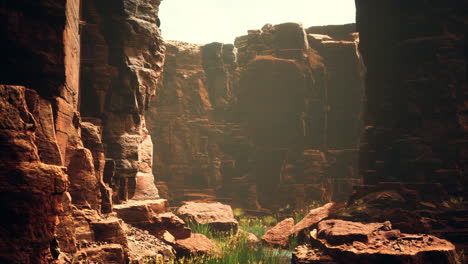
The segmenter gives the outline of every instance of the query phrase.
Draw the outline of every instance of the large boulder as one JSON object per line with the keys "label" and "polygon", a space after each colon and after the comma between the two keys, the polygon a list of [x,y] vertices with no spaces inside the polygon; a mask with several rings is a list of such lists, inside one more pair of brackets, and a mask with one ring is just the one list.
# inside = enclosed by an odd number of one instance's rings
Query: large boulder
{"label": "large boulder", "polygon": [[177,214],[187,221],[191,221],[197,224],[208,224],[213,231],[230,232],[236,232],[238,228],[238,223],[234,216],[231,206],[227,205],[217,202],[187,202],[177,210]]}

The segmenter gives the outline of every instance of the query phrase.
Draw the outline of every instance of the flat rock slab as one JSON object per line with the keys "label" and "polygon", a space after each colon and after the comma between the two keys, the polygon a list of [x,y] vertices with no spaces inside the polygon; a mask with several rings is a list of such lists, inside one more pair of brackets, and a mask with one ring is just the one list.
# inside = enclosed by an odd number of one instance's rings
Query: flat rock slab
{"label": "flat rock slab", "polygon": [[310,232],[311,244],[315,247],[306,249],[302,247],[295,251],[293,255],[293,263],[323,263],[321,262],[306,262],[308,256],[311,261],[317,261],[317,258],[322,258],[328,256],[338,263],[356,264],[361,263],[373,263],[418,264],[428,263],[435,264],[445,264],[454,263],[455,247],[451,242],[428,235],[403,234],[398,230],[392,229],[390,222],[380,223],[372,223],[366,224],[340,220],[326,220],[318,223],[318,228]]}
{"label": "flat rock slab", "polygon": [[230,232],[236,232],[238,228],[238,221],[234,217],[234,215],[231,206],[227,205],[217,202],[186,202],[177,210],[177,214],[186,221],[192,221],[198,224],[207,224],[211,227],[213,231]]}
{"label": "flat rock slab", "polygon": [[114,210],[120,218],[122,218],[125,222],[133,225],[138,224],[144,222],[150,222],[154,214],[165,213],[167,210],[167,200],[163,199],[159,199],[157,200],[145,200],[141,201],[131,200],[123,204],[114,205]]}

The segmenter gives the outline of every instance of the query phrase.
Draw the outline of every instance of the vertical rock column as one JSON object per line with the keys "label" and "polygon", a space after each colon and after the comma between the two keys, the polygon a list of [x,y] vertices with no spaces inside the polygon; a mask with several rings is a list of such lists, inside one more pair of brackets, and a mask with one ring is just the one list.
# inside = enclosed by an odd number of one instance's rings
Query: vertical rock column
{"label": "vertical rock column", "polygon": [[130,199],[142,200],[159,198],[152,171],[152,158],[153,152],[152,141],[145,124],[144,113],[151,97],[155,95],[158,80],[161,72],[164,59],[164,47],[158,26],[159,22],[158,13],[160,1],[140,1],[120,0],[116,2],[110,1],[84,1],[85,18],[89,21],[89,25],[85,25],[84,49],[83,91],[81,100],[82,104],[81,108],[86,117],[96,118],[98,123],[102,121],[104,143],[106,158],[115,163],[115,176],[111,183],[115,191],[114,200],[123,201]]}

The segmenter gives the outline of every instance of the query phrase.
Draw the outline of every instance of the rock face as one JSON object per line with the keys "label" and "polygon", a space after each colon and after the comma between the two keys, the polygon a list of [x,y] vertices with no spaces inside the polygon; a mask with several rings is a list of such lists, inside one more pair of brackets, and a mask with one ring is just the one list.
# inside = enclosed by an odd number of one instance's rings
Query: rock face
{"label": "rock face", "polygon": [[453,263],[455,246],[448,241],[427,235],[413,235],[403,234],[398,230],[393,230],[390,222],[365,224],[338,220],[327,220],[319,223],[318,228],[311,232],[311,243],[318,249],[314,250],[306,246],[302,246],[295,251],[293,255],[293,263]]}
{"label": "rock face", "polygon": [[[154,183],[152,172],[152,141],[146,128],[144,113],[151,98],[155,93],[157,84],[164,61],[164,49],[159,29],[157,25],[159,1],[146,1],[139,3],[140,7],[136,9],[135,2],[123,0],[116,3],[88,0],[83,2],[83,15],[88,24],[84,28],[83,44],[82,87],[81,109],[82,115],[103,126],[103,141],[106,151],[106,158],[111,159],[115,163],[114,176],[108,184],[112,185],[114,192],[114,201],[124,201],[129,199],[144,200],[158,199],[158,193]],[[115,6],[115,9],[108,9],[109,5]]]}
{"label": "rock face", "polygon": [[[180,42],[168,42],[167,61],[159,94],[148,110],[146,115],[153,138],[157,138],[155,148],[154,173],[161,176],[161,186],[168,186],[168,197],[176,201],[193,200],[212,200],[231,201],[238,206],[256,209],[261,207],[276,208],[286,206],[285,201],[292,207],[300,207],[313,200],[345,200],[353,184],[360,182],[356,168],[359,131],[362,127],[360,116],[363,87],[360,66],[360,59],[356,52],[356,40],[350,25],[345,26],[335,38],[326,35],[323,40],[315,39],[314,29],[323,34],[329,27],[305,29],[298,23],[287,23],[278,25],[266,25],[260,30],[250,30],[246,36],[237,37],[234,45],[211,43],[204,46]],[[350,132],[343,136],[342,131]]]}
{"label": "rock face", "polygon": [[360,171],[366,185],[359,188],[349,203],[349,213],[356,220],[365,214],[372,215],[373,220],[386,218],[406,232],[419,232],[430,229],[435,233],[456,243],[466,244],[466,232],[462,227],[463,217],[468,214],[465,199],[466,195],[467,151],[467,66],[466,45],[468,17],[466,13],[467,3],[451,1],[428,4],[423,1],[382,1],[378,3],[357,0],[357,25],[360,36],[359,48],[366,70],[365,129],[360,146]]}
{"label": "rock face", "polygon": [[[42,161],[39,155],[37,140],[40,136],[36,134],[39,123],[28,108],[26,93],[35,94],[36,92],[23,87],[16,86],[0,85],[0,138],[1,154],[0,173],[2,183],[0,189],[1,202],[0,211],[4,217],[0,220],[1,230],[0,234],[1,240],[0,261],[7,263],[45,263],[52,258],[49,248],[54,236],[58,215],[62,212],[61,200],[68,188],[68,177],[63,167]],[[56,141],[50,141],[45,137],[40,137],[53,148],[43,149],[51,152],[58,151]],[[42,110],[44,115],[51,111],[50,104]],[[60,158],[60,153],[53,153]],[[52,118],[48,121],[53,122]]]}
{"label": "rock face", "polygon": [[0,38],[6,50],[0,51],[1,56],[7,66],[0,71],[0,156],[1,214],[6,217],[0,222],[0,263],[50,263],[56,260],[66,261],[76,256],[81,260],[105,263],[126,263],[128,259],[128,243],[120,219],[107,215],[112,212],[112,203],[129,199],[158,199],[152,171],[152,151],[151,140],[146,129],[143,114],[150,98],[154,94],[164,58],[164,49],[158,27],[158,1],[140,1],[137,9],[134,1],[123,0],[118,2],[83,0],[48,0],[37,2],[9,2],[0,6],[1,25]]}
{"label": "rock face", "polygon": [[[366,97],[365,132],[360,149],[360,170],[367,184],[394,181],[409,183],[421,182],[432,183],[441,183],[453,192],[459,192],[466,184],[466,168],[467,160],[466,149],[467,130],[466,103],[467,81],[466,32],[467,14],[461,10],[467,9],[466,3],[446,2],[439,4],[424,5],[422,0],[410,3],[402,1],[385,1],[378,4],[357,0],[357,16],[360,39],[359,48],[367,68],[366,81],[367,90]],[[386,32],[380,30],[382,25],[388,25]],[[421,4],[422,9],[413,8]]]}
{"label": "rock face", "polygon": [[210,226],[213,231],[228,232],[237,232],[238,226],[238,221],[234,217],[234,215],[231,206],[222,204],[217,202],[205,203],[207,202],[187,202],[177,210],[177,214],[187,221],[191,221],[197,224],[206,224]]}

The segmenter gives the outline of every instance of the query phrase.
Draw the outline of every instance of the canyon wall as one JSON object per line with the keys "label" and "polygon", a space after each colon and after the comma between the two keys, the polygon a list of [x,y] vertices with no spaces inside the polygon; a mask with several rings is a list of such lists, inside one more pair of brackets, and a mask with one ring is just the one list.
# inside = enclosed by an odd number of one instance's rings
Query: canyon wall
{"label": "canyon wall", "polygon": [[[169,42],[167,50],[167,59],[159,93],[147,112],[148,125],[155,141],[155,160],[154,173],[164,181],[158,183],[160,190],[165,190],[163,196],[179,201],[187,199],[203,199],[229,201],[239,206],[251,209],[289,207],[300,207],[311,201],[335,199],[342,200],[351,192],[352,184],[360,182],[357,172],[357,149],[362,122],[360,116],[363,92],[360,59],[356,51],[357,35],[353,33],[353,25],[312,28],[306,30],[299,24],[287,23],[273,26],[268,24],[261,30],[249,30],[248,35],[237,38],[234,45],[218,43],[200,45],[178,42]],[[322,34],[314,34],[314,30],[320,33],[328,31],[337,32],[338,39]]]}
{"label": "canyon wall", "polygon": [[[366,183],[373,184],[387,181],[441,183],[454,191],[466,184],[467,146],[467,111],[466,107],[467,77],[466,4],[461,1],[446,1],[429,5],[422,1],[382,1],[377,4],[370,1],[356,1],[358,12],[358,26],[361,42],[359,47],[367,69],[366,80],[366,106],[365,122],[366,128],[361,147],[361,170]],[[386,27],[385,31],[379,30],[382,25]]]}
{"label": "canyon wall", "polygon": [[[0,75],[0,130],[1,162],[0,213],[4,216],[0,222],[0,263],[50,263],[74,258],[107,263],[126,263],[130,250],[124,233],[123,222],[112,214],[112,203],[131,199],[142,200],[159,198],[152,173],[152,143],[144,121],[144,111],[155,90],[164,59],[164,48],[158,27],[158,1],[111,1],[48,0],[44,1],[4,1],[0,8],[2,49],[1,54],[4,61]],[[139,12],[134,13],[137,4]]]}
{"label": "canyon wall", "polygon": [[377,1],[357,0],[357,26],[360,38],[359,50],[366,70],[365,85],[364,122],[365,128],[360,145],[359,172],[363,177],[365,185],[357,187],[346,208],[339,214],[342,218],[368,222],[390,220],[395,228],[411,233],[429,232],[448,239],[462,249],[466,246],[466,219],[468,212],[466,204],[467,140],[467,49],[467,1]]}

